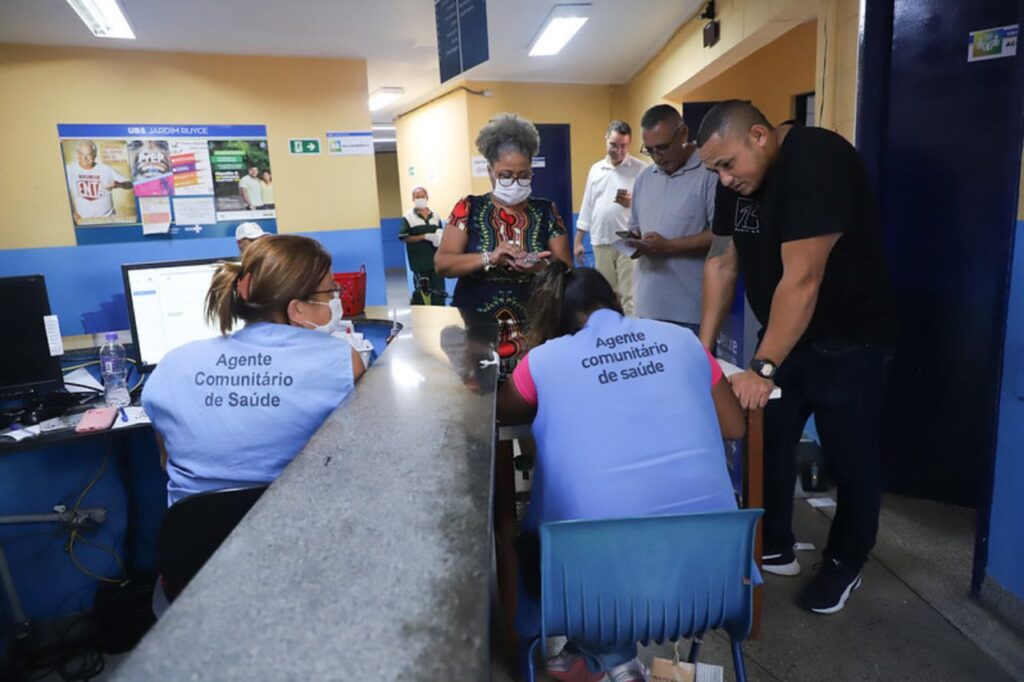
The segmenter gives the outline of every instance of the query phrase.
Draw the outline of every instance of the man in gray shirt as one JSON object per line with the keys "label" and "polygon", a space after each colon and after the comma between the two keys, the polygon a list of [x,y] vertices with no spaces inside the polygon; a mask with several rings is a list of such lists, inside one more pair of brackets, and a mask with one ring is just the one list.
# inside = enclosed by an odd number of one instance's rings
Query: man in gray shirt
{"label": "man in gray shirt", "polygon": [[625,245],[635,249],[634,294],[636,316],[662,320],[684,325],[697,332],[701,317],[703,264],[712,239],[710,229],[713,219],[717,176],[703,167],[694,145],[687,144],[688,132],[679,112],[671,105],[656,105],[646,111],[641,121],[644,154],[651,156],[654,163],[643,170],[636,179],[633,194],[630,230],[642,235],[642,240],[625,240]]}

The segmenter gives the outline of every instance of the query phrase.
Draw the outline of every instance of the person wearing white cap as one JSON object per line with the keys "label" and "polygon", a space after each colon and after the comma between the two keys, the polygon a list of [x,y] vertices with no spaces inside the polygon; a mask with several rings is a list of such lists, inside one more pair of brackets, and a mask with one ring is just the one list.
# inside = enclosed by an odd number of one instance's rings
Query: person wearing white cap
{"label": "person wearing white cap", "polygon": [[240,253],[244,252],[245,248],[254,241],[268,234],[256,222],[244,222],[237,226],[235,234],[236,242]]}

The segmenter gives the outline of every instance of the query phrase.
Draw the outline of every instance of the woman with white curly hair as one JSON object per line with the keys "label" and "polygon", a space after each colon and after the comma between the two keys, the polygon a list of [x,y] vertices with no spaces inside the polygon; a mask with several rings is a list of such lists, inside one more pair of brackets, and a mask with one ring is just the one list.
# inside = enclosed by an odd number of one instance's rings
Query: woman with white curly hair
{"label": "woman with white curly hair", "polygon": [[451,305],[493,315],[499,326],[499,355],[512,358],[525,350],[525,307],[532,277],[546,265],[546,259],[553,256],[571,267],[570,251],[565,226],[552,201],[531,196],[531,160],[539,150],[539,136],[533,124],[515,114],[505,113],[495,116],[480,132],[476,140],[477,150],[487,161],[492,191],[487,194],[466,196],[458,202],[452,212],[435,257],[435,268],[439,275],[459,278]]}

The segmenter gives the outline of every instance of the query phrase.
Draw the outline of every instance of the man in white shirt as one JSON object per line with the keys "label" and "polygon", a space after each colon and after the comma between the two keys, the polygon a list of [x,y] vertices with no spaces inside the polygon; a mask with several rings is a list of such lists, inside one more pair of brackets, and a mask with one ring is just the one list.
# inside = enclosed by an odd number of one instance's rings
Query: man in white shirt
{"label": "man in white shirt", "polygon": [[79,142],[76,149],[77,161],[66,165],[67,178],[74,205],[74,216],[76,224],[82,221],[116,216],[111,191],[115,189],[132,189],[132,182],[105,163],[97,162],[98,150],[94,142],[84,140]]}
{"label": "man in white shirt", "polygon": [[618,233],[628,231],[633,187],[636,178],[645,166],[643,162],[629,154],[628,149],[631,139],[631,129],[627,122],[615,120],[610,123],[606,135],[607,157],[591,166],[577,222],[574,249],[577,264],[582,264],[584,255],[583,234],[589,232],[595,259],[595,267],[608,280],[619,295],[625,315],[633,315],[633,260],[612,245],[622,238]]}
{"label": "man in white shirt", "polygon": [[248,210],[252,210],[260,208],[263,204],[262,193],[262,187],[259,178],[259,167],[251,164],[248,168],[247,175],[239,180],[239,190]]}

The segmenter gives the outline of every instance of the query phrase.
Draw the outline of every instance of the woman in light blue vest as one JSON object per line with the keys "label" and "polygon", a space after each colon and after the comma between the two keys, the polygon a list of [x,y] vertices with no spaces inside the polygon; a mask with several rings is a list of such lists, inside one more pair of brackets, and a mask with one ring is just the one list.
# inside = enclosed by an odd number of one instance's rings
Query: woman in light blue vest
{"label": "woman in light blue vest", "polygon": [[[503,423],[531,422],[538,451],[535,474],[520,556],[524,589],[520,589],[517,625],[524,636],[539,632],[538,561],[535,533],[540,524],[562,520],[624,517],[733,509],[737,507],[725,460],[722,440],[740,438],[745,430],[745,417],[719,367],[690,330],[664,322],[625,317],[613,288],[595,269],[583,268],[574,271],[555,261],[538,276],[530,301],[529,324],[532,348],[499,393],[498,411]],[[583,665],[590,663],[589,679],[599,679],[603,668],[615,682],[645,679],[643,666],[636,658],[636,648],[581,651],[572,641],[560,655],[548,660],[548,673],[558,679],[583,679]]]}
{"label": "woman in light blue vest", "polygon": [[[222,336],[184,344],[166,354],[147,382],[141,399],[160,441],[162,461],[168,472],[168,505],[197,492],[268,483],[275,480],[323,422],[348,395],[365,370],[359,355],[348,342],[330,336],[342,319],[339,287],[332,278],[332,256],[315,240],[296,235],[268,235],[254,242],[243,252],[241,262],[223,262],[212,279],[206,302],[207,319],[219,326]],[[239,320],[246,326],[229,334]]]}

